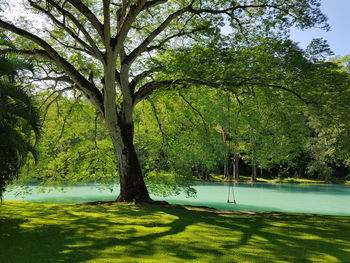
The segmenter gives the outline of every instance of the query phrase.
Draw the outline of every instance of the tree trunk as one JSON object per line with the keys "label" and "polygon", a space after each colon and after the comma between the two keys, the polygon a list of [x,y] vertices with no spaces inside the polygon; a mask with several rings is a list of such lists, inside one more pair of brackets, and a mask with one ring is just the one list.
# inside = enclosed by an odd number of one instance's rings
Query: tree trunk
{"label": "tree trunk", "polygon": [[237,155],[234,155],[232,158],[232,168],[233,176],[234,180],[239,181],[239,159]]}
{"label": "tree trunk", "polygon": [[151,200],[146,185],[145,185],[139,161],[134,147],[133,140],[133,124],[126,124],[120,121],[119,120],[117,128],[113,131],[110,131],[114,147],[114,150],[117,158],[118,164],[118,168],[120,179],[120,193],[116,201],[121,202],[134,202],[147,201]]}
{"label": "tree trunk", "polygon": [[257,166],[255,165],[252,166],[251,181],[253,182],[257,182]]}
{"label": "tree trunk", "polygon": [[233,154],[229,152],[227,155],[226,165],[225,163],[224,166],[224,171],[225,179],[227,179],[231,180],[235,178],[234,175],[234,156]]}
{"label": "tree trunk", "polygon": [[231,157],[230,153],[226,155],[228,156],[225,164],[224,165],[224,178],[227,179],[231,179],[230,167],[231,163]]}

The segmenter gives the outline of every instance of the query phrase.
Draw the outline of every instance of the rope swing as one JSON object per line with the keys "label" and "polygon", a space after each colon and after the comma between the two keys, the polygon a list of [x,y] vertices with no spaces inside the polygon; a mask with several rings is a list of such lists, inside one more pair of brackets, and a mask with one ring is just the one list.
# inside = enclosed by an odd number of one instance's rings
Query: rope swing
{"label": "rope swing", "polygon": [[[228,189],[228,194],[227,203],[231,203],[236,204],[236,202],[234,190],[234,186],[232,178],[231,177],[229,182]],[[228,129],[230,135],[231,133],[231,119],[232,117],[230,113],[230,98],[229,93],[227,97],[227,101],[228,119]],[[230,194],[232,191],[232,201],[230,201]]]}
{"label": "rope swing", "polygon": [[[228,194],[227,203],[231,203],[236,204],[236,202],[234,190],[234,185],[232,180],[229,181]],[[230,201],[230,194],[232,191],[232,201]]]}

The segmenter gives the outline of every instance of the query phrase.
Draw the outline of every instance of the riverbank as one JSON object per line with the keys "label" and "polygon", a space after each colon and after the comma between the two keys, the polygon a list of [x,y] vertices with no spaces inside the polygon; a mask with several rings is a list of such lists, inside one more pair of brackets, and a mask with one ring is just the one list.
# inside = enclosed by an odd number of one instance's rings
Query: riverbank
{"label": "riverbank", "polygon": [[[307,184],[343,184],[350,185],[350,181],[343,180],[337,179],[331,182],[323,180],[314,180],[302,178],[295,178],[289,177],[287,178],[281,178],[271,179],[259,178],[258,177],[256,182],[263,183],[286,183]],[[230,181],[223,176],[225,175],[210,175],[210,179],[208,180],[199,180],[197,181],[210,182],[226,182]],[[240,176],[240,178],[237,182],[251,183],[251,177],[247,176]]]}
{"label": "riverbank", "polygon": [[285,262],[350,262],[350,217],[286,213],[222,214],[193,208],[152,205],[113,204],[107,205],[65,204],[50,204],[19,202],[4,202],[0,209],[0,262],[145,262]]}

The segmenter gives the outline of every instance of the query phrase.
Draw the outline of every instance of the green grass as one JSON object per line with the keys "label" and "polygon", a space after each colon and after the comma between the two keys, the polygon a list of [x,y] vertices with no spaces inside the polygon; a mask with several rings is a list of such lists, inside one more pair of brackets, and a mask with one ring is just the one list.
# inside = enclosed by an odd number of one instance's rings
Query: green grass
{"label": "green grass", "polygon": [[350,262],[350,217],[280,213],[256,214],[219,214],[192,208],[172,207],[153,205],[141,205],[133,206],[129,204],[97,205],[99,206],[71,204],[47,204],[23,202],[4,202],[0,209],[0,262],[8,263],[25,262],[165,262],[326,262]]}
{"label": "green grass", "polygon": [[315,180],[299,178],[291,178],[290,177],[286,178],[268,179],[258,178],[259,182],[276,183],[289,183],[306,184],[323,184],[327,183],[323,180]]}
{"label": "green grass", "polygon": [[[323,180],[316,180],[301,178],[290,178],[292,177],[285,178],[267,179],[258,177],[256,182],[273,183],[286,183],[307,184],[323,184],[330,183]],[[219,175],[211,174],[210,176],[210,180],[208,181],[217,182],[225,182],[228,180],[224,178],[224,175]],[[244,176],[240,175],[240,182],[251,182],[251,177],[249,176]],[[341,184],[350,184],[350,181],[346,181],[338,179],[334,182]]]}

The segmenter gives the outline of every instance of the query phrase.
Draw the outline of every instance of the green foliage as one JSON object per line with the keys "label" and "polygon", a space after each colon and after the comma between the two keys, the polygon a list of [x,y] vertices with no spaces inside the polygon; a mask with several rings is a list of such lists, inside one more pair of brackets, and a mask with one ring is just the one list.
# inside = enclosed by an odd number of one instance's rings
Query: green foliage
{"label": "green foliage", "polygon": [[[209,124],[205,118],[209,117],[216,118],[209,114],[205,116],[201,113],[203,109],[201,95],[207,93],[206,99],[212,99],[208,92],[191,89],[186,90],[167,92],[166,96],[163,92],[151,97],[151,102],[146,101],[136,109],[135,120],[135,143],[141,154],[141,163],[147,163],[147,169],[152,170],[169,170],[184,176],[192,176],[192,171],[199,168],[206,171],[214,170],[221,164],[222,158],[222,150],[224,146],[220,139],[221,135]],[[138,117],[142,114],[143,118]]]}
{"label": "green foliage", "polygon": [[[295,70],[299,70],[300,61],[307,65],[302,55],[302,51],[289,41],[282,43],[278,41],[274,42],[269,39],[262,39],[255,48],[244,48],[236,50],[215,42],[210,47],[198,46],[191,49],[183,48],[167,52],[156,62],[166,68],[166,74],[158,76],[162,79],[179,78],[201,79],[205,84],[212,85],[213,89],[204,89],[200,82],[191,86],[187,85],[169,94],[169,91],[160,92],[152,99],[158,108],[157,117],[153,119],[153,129],[146,128],[147,131],[152,130],[159,135],[149,135],[153,138],[158,137],[157,150],[161,148],[172,168],[185,168],[183,172],[189,172],[194,167],[209,171],[217,170],[225,161],[227,153],[244,154],[244,159],[251,164],[259,163],[263,167],[267,167],[271,164],[285,162],[290,162],[299,154],[309,130],[305,126],[305,117],[301,114],[305,107],[295,90],[291,89],[289,93],[278,86],[286,82],[285,75],[293,76]],[[296,78],[290,81],[295,89]],[[176,154],[171,154],[169,144]],[[215,86],[222,86],[223,92]],[[176,165],[173,159],[178,160],[178,165]],[[158,138],[163,138],[162,143]],[[246,61],[252,61],[251,65]]]}
{"label": "green foliage", "polygon": [[320,64],[320,73],[316,76],[320,80],[311,92],[317,102],[309,107],[307,113],[309,127],[313,130],[314,134],[309,140],[307,145],[309,152],[312,157],[312,162],[309,163],[308,168],[310,174],[318,173],[324,178],[329,179],[332,174],[332,167],[343,164],[350,167],[350,118],[348,113],[350,110],[350,77],[347,68],[349,57],[335,59],[335,62],[339,65],[328,63]]}
{"label": "green foliage", "polygon": [[167,173],[163,171],[156,172],[151,170],[144,175],[148,190],[154,195],[164,197],[172,195],[177,195],[183,192],[188,196],[195,196],[196,192],[192,187],[192,180],[183,176],[179,175],[179,173]]}
{"label": "green foliage", "polygon": [[[232,152],[242,155],[244,160],[249,164],[258,163],[266,169],[273,164],[288,163],[293,163],[294,159],[303,149],[308,131],[305,125],[305,119],[297,109],[292,110],[286,102],[280,109],[264,99],[264,95],[253,97],[242,98],[239,103],[231,96],[219,90],[204,90],[188,87],[184,90],[172,92],[172,96],[167,92],[166,98],[162,92],[152,96],[151,103],[144,102],[136,111],[135,141],[140,153],[142,163],[147,170],[171,170],[177,173],[192,175],[204,175],[208,177],[211,172],[216,173],[220,172],[226,160],[227,153]],[[146,117],[141,120],[139,113]],[[156,108],[152,113],[152,105]],[[224,141],[223,136],[227,137]]]}
{"label": "green foliage", "polygon": [[19,72],[28,69],[32,68],[30,64],[25,61],[18,60],[14,57],[1,56],[0,59],[0,149],[0,200],[6,186],[11,183],[17,176],[21,167],[24,165],[28,154],[31,153],[36,158],[38,152],[34,149],[35,135],[37,140],[40,133],[40,116],[39,111],[34,102],[31,96],[26,89],[20,82]]}
{"label": "green foliage", "polygon": [[[200,85],[189,85],[156,92],[136,107],[134,116],[135,128],[135,144],[147,182],[152,193],[164,196],[178,193],[181,189],[191,194],[190,181],[193,176],[209,179],[211,173],[220,174],[228,153],[238,154],[249,165],[258,165],[263,168],[284,167],[288,169],[286,176],[290,176],[289,169],[297,166],[302,153],[308,153],[311,158],[308,162],[307,173],[324,178],[332,174],[332,162],[347,162],[348,146],[346,142],[348,129],[347,124],[347,75],[333,64],[320,62],[312,63],[305,58],[306,54],[289,41],[273,43],[263,39],[256,47],[237,51],[227,48],[220,49],[216,46],[206,48],[199,46],[192,50],[182,49],[169,52],[173,62],[165,65],[169,73],[158,78],[176,78],[171,72],[176,72],[177,77],[191,76],[216,83],[222,81],[247,81],[244,85],[231,89],[204,88]],[[111,182],[116,175],[113,149],[107,133],[95,111],[86,101],[71,95],[53,100],[47,92],[39,96],[44,103],[43,108],[48,108],[45,127],[46,132],[39,147],[41,154],[38,166],[23,170],[28,182],[36,180],[46,184],[79,183],[88,181]],[[157,63],[162,64],[169,60],[168,55],[164,55]],[[251,76],[257,76],[253,81],[261,81],[263,85],[253,85]],[[274,86],[268,87],[269,82],[289,90],[284,90]],[[217,65],[215,61],[220,56],[221,64]],[[250,65],[241,61],[256,61]],[[310,101],[308,106],[301,100]],[[271,57],[272,50],[276,51]]]}
{"label": "green foliage", "polygon": [[76,184],[84,182],[98,181],[101,183],[108,183],[115,180],[117,174],[114,159],[114,154],[111,142],[107,132],[101,122],[93,107],[85,102],[85,100],[74,96],[52,98],[46,93],[38,95],[43,104],[41,108],[46,109],[45,120],[43,130],[45,131],[40,142],[37,147],[40,154],[37,165],[33,166],[33,162],[29,162],[22,172],[23,176],[22,183],[28,181],[51,185],[72,184]]}
{"label": "green foliage", "polygon": [[[302,50],[289,40],[279,40],[271,38],[262,38],[247,48],[243,46],[231,48],[221,41],[213,41],[208,46],[200,45],[189,48],[184,47],[164,53],[154,65],[165,67],[165,74],[157,76],[161,79],[190,79],[201,79],[197,82],[197,91],[205,85],[226,90],[229,94],[229,105],[224,106],[222,96],[228,96],[223,93],[214,100],[209,99],[212,93],[200,94],[194,99],[200,102],[201,111],[216,118],[218,132],[229,133],[230,142],[226,142],[232,153],[237,154],[243,154],[243,159],[251,164],[258,164],[265,168],[272,164],[281,164],[289,166],[293,166],[298,156],[303,152],[308,154],[312,160],[309,164],[307,169],[308,175],[317,174],[322,178],[331,175],[333,171],[332,164],[341,163],[348,165],[349,147],[349,102],[349,76],[344,68],[333,63],[323,62],[318,59],[323,53],[328,51],[323,42],[315,41],[307,51]],[[220,120],[219,112],[225,112],[225,108],[231,108],[231,117],[226,113],[226,120]],[[346,59],[339,60],[339,64],[346,67]],[[189,89],[184,84],[183,89]],[[221,101],[221,106],[216,102]]]}
{"label": "green foliage", "polygon": [[[70,96],[72,95],[53,98],[47,93],[38,94],[38,98],[43,102],[42,108],[47,110],[45,116],[45,120],[43,128],[44,132],[37,148],[40,153],[37,164],[35,166],[33,160],[29,161],[22,171],[21,178],[16,183],[24,185],[30,182],[34,182],[43,185],[57,186],[90,182],[96,182],[107,185],[115,182],[118,175],[114,158],[113,146],[108,134],[94,108],[83,99],[79,97]],[[155,165],[156,161],[151,158],[156,158],[157,143],[156,139],[140,142],[139,154],[141,158],[144,171],[150,171],[145,174],[145,180],[151,193],[160,196],[173,195],[183,191],[189,196],[194,194],[190,178],[184,176],[180,176],[180,173],[171,173],[163,171],[159,171]],[[151,132],[153,128],[149,125],[147,127]]]}

